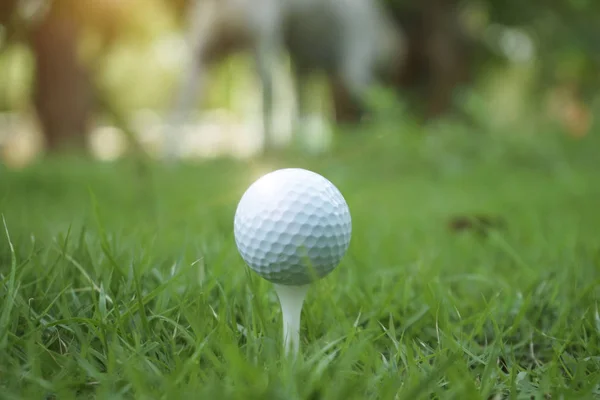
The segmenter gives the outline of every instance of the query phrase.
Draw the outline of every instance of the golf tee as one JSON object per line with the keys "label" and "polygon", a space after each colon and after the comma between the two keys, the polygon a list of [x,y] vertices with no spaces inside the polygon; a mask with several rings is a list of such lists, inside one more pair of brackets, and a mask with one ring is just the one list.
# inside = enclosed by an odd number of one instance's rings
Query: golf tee
{"label": "golf tee", "polygon": [[300,329],[301,313],[303,305],[309,286],[309,285],[296,286],[275,284],[275,289],[278,296],[282,312],[283,326],[283,342],[286,355],[294,357],[298,354],[300,337],[299,335]]}

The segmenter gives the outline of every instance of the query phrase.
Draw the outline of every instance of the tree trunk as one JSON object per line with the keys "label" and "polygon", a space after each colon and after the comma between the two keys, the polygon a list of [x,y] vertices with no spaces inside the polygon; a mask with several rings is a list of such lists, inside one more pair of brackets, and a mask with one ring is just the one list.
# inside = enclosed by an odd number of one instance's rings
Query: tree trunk
{"label": "tree trunk", "polygon": [[424,3],[427,8],[424,27],[427,35],[426,48],[426,56],[431,76],[428,81],[428,97],[426,117],[437,117],[451,110],[454,90],[461,84],[468,80],[469,58],[456,14],[456,6],[454,1],[442,0],[430,0]]}
{"label": "tree trunk", "polygon": [[4,25],[8,25],[10,23],[16,8],[17,0],[3,0],[0,4],[0,24]]}
{"label": "tree trunk", "polygon": [[92,111],[92,89],[87,71],[81,63],[77,54],[78,36],[81,28],[75,17],[67,8],[56,4],[40,23],[33,27],[30,38],[35,60],[35,77],[33,99],[47,147],[49,151],[70,148],[81,150],[85,147]]}
{"label": "tree trunk", "polygon": [[[416,114],[425,119],[434,118],[451,111],[453,92],[461,84],[467,82],[469,75],[469,51],[457,17],[455,0],[425,0],[419,3],[409,3],[401,2],[389,5],[390,15],[405,33],[407,38],[407,56],[399,69],[384,82],[391,87],[395,88],[400,96],[406,96]],[[353,106],[338,83],[330,82],[337,122],[354,122],[360,119],[360,110]]]}

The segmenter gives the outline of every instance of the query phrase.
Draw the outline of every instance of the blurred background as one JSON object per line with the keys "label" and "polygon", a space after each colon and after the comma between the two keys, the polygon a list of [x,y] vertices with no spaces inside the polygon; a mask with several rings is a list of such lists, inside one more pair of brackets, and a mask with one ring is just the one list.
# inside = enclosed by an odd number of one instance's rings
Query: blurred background
{"label": "blurred background", "polygon": [[[99,160],[114,160],[137,148],[156,158],[162,154],[168,132],[166,125],[191,51],[186,39],[192,0],[2,0],[0,7],[0,143],[2,164],[16,169],[68,147],[82,150]],[[407,56],[399,72],[373,95],[379,119],[400,120],[425,127],[446,120],[487,131],[539,133],[556,132],[578,140],[592,131],[594,110],[598,110],[598,85],[600,81],[600,3],[590,0],[519,1],[515,0],[381,0],[383,6],[407,37]],[[242,51],[212,64],[206,98],[194,105],[194,112],[176,138],[185,150],[180,156],[192,159],[220,156],[249,157],[260,151],[260,86],[250,57]],[[353,111],[330,83],[317,79],[316,89],[328,94],[319,106],[324,121],[334,120],[332,129],[317,129],[309,139],[312,149],[323,150],[332,144],[341,122],[353,121]],[[284,144],[290,137],[286,107],[294,102],[291,92],[279,82],[276,95],[281,123],[275,130]],[[287,64],[282,59],[280,82],[286,82]]]}
{"label": "blurred background", "polygon": [[[249,37],[231,34],[245,14],[238,6],[274,4],[277,0],[0,0],[0,224],[0,399],[126,398],[280,398],[335,399],[400,398],[400,389],[409,398],[505,398],[517,386],[523,398],[589,398],[600,391],[600,325],[599,158],[600,0],[376,0],[405,39],[402,60],[367,94],[368,115],[357,109],[340,83],[317,74],[311,84],[309,129],[292,136],[295,102],[288,56],[274,61],[274,130],[279,151],[263,154],[262,96],[259,75],[248,50]],[[311,289],[303,318],[309,372],[293,377],[280,369],[277,338],[281,336],[277,300],[268,282],[248,273],[234,244],[232,222],[238,201],[251,183],[270,170],[292,166],[310,169],[332,180],[344,195],[352,212],[352,242],[342,267]],[[212,20],[211,59],[202,97],[193,73],[198,21]],[[210,13],[194,8],[195,4],[209,4]],[[451,369],[445,357],[459,354]],[[412,388],[431,392],[417,397]],[[299,388],[302,398],[287,394]]]}

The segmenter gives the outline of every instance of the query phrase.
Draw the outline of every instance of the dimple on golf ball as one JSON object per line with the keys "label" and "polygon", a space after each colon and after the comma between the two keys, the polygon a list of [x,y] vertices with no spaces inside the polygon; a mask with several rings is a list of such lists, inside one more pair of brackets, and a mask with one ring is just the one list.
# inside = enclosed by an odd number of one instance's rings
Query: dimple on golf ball
{"label": "dimple on golf ball", "polygon": [[250,186],[243,195],[237,207],[234,219],[234,234],[237,247],[242,257],[248,266],[262,277],[274,283],[285,285],[304,285],[328,275],[340,262],[349,247],[351,236],[351,218],[349,208],[342,194],[329,180],[314,172],[298,168],[287,168],[271,172],[261,177]]}

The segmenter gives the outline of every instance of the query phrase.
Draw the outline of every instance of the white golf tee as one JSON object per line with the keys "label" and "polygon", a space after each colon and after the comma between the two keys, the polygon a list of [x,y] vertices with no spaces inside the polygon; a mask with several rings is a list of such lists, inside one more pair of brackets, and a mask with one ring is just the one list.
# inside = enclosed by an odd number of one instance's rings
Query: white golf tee
{"label": "white golf tee", "polygon": [[300,329],[301,313],[305,298],[310,285],[293,286],[289,285],[274,284],[275,289],[280,303],[282,313],[283,325],[283,337],[284,347],[286,355],[296,356],[298,352],[300,339],[299,333]]}

